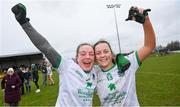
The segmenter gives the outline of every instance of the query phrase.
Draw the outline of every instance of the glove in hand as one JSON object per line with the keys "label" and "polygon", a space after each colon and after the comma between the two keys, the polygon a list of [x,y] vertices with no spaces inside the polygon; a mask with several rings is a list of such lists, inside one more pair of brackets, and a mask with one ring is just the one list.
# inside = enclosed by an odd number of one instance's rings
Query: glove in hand
{"label": "glove in hand", "polygon": [[131,20],[135,20],[135,21],[140,23],[143,24],[144,24],[145,20],[145,17],[148,16],[148,12],[152,11],[150,10],[152,9],[146,9],[142,12],[144,13],[140,13],[138,8],[136,7],[131,7],[129,11],[129,14],[127,19],[126,20],[126,21]]}
{"label": "glove in hand", "polygon": [[14,14],[17,21],[21,24],[23,24],[29,21],[29,18],[26,18],[26,8],[23,4],[19,3],[17,4],[11,8],[11,9]]}

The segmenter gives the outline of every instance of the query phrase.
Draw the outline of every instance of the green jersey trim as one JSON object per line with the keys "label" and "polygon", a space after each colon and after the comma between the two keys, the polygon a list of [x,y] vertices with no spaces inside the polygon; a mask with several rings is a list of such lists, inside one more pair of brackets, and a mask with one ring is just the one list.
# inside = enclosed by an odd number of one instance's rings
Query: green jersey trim
{"label": "green jersey trim", "polygon": [[138,54],[137,50],[135,53],[138,64],[140,67],[141,64]]}
{"label": "green jersey trim", "polygon": [[112,65],[109,69],[105,70],[101,69],[102,72],[107,72],[114,68],[116,64],[112,63]]}

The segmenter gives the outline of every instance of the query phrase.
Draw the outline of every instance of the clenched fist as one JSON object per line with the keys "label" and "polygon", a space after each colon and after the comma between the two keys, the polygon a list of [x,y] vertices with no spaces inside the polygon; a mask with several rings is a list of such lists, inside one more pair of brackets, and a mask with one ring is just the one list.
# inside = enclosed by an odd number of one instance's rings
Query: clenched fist
{"label": "clenched fist", "polygon": [[26,18],[26,8],[23,4],[19,3],[17,4],[11,8],[11,9],[14,14],[17,21],[21,24],[23,24],[27,22],[28,20],[29,22],[29,18]]}

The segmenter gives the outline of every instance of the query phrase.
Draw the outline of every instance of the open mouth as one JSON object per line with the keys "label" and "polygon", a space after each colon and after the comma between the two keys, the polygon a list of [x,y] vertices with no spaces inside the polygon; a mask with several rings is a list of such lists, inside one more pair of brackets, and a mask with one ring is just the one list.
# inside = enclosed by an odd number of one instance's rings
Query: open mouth
{"label": "open mouth", "polygon": [[91,62],[86,62],[84,63],[83,63],[85,67],[89,67],[87,68],[91,67]]}

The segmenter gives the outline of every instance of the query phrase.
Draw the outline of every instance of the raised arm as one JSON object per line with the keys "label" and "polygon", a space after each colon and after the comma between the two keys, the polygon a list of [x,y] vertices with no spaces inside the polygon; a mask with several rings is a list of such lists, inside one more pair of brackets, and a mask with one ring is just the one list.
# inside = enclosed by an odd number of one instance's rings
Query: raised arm
{"label": "raised arm", "polygon": [[135,7],[131,7],[129,11],[129,15],[127,19],[126,20],[126,21],[131,20],[135,20],[137,22],[142,24],[143,25],[144,35],[144,46],[138,50],[138,54],[140,62],[141,62],[150,55],[153,50],[154,49],[156,45],[155,40],[156,42],[155,37],[155,35],[152,24],[151,23],[148,15],[148,11],[151,11],[151,9],[144,9]]}
{"label": "raised arm", "polygon": [[16,19],[22,27],[23,29],[26,33],[34,45],[44,54],[53,66],[54,68],[58,68],[60,64],[61,58],[61,57],[58,53],[49,43],[44,37],[33,28],[29,22],[29,18],[26,18],[26,9],[24,5],[20,3],[16,5],[11,9],[14,14]]}
{"label": "raised arm", "polygon": [[144,46],[138,50],[138,55],[141,62],[151,54],[151,53],[155,47],[156,46],[155,33],[153,29],[153,27],[148,16],[146,16],[145,21],[143,25],[144,35]]}

